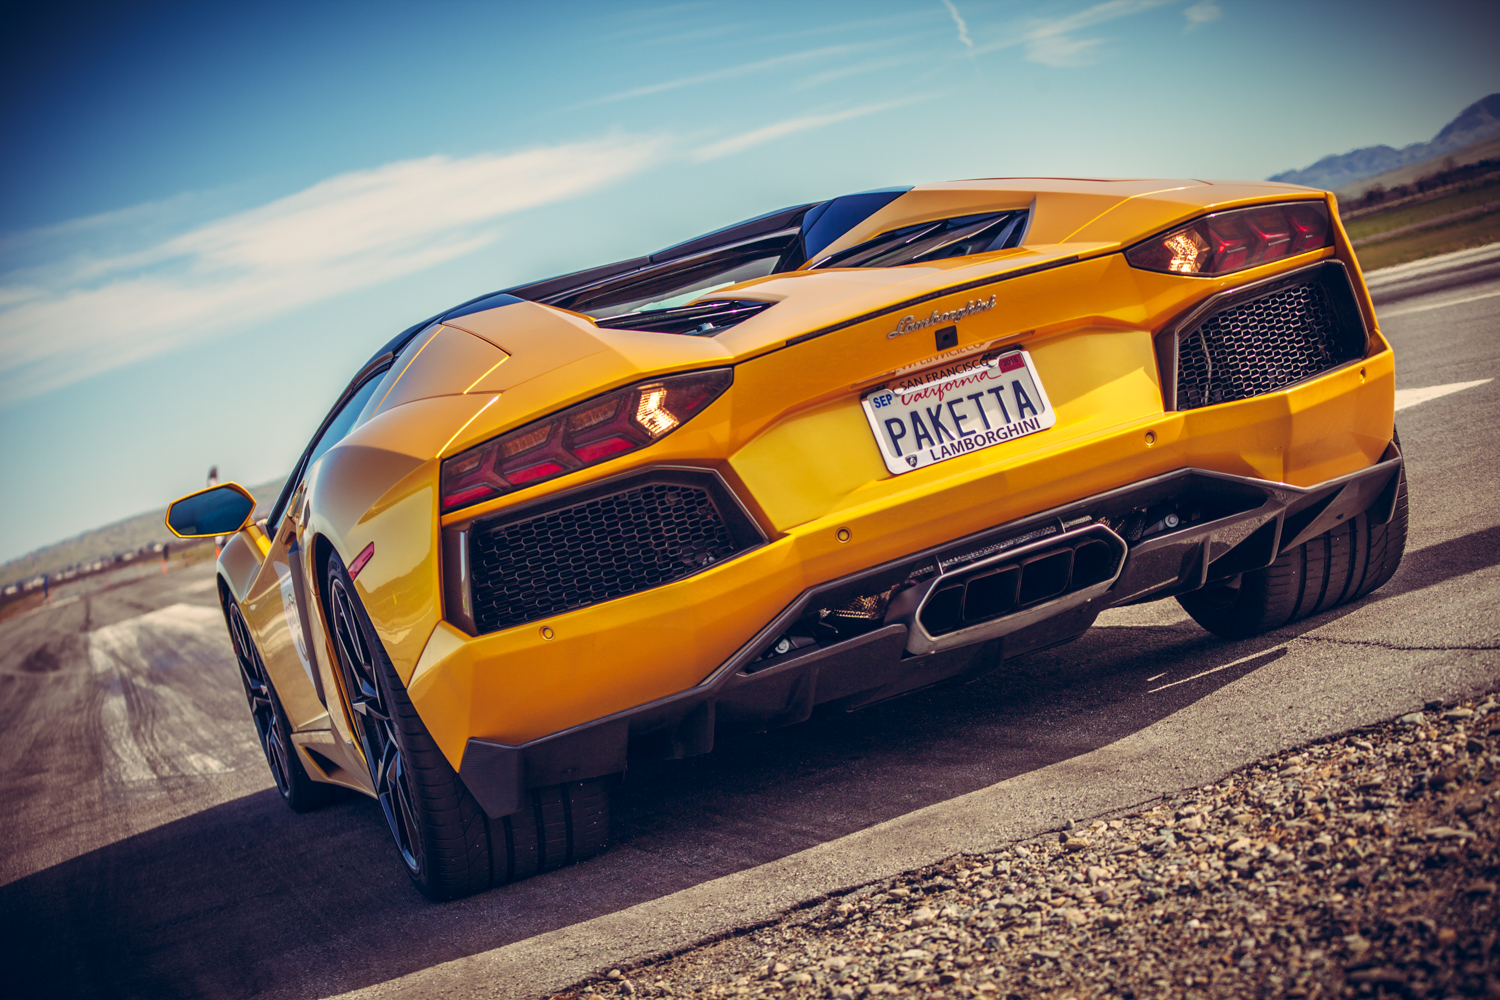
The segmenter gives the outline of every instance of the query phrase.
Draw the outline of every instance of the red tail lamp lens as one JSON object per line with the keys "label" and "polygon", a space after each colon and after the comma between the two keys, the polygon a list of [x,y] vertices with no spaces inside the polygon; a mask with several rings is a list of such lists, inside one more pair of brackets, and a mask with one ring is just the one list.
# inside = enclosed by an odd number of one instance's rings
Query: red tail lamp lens
{"label": "red tail lamp lens", "polygon": [[723,393],[732,382],[732,369],[725,368],[663,377],[608,393],[470,448],[444,461],[441,474],[442,509],[446,513],[642,448],[681,426]]}
{"label": "red tail lamp lens", "polygon": [[540,463],[520,469],[507,472],[507,477],[513,486],[549,478],[563,471],[565,466],[553,461],[545,461]]}
{"label": "red tail lamp lens", "polygon": [[1301,202],[1238,209],[1212,214],[1130,248],[1125,255],[1131,266],[1146,270],[1200,276],[1225,274],[1333,245],[1326,203],[1317,200]]}
{"label": "red tail lamp lens", "polygon": [[630,450],[635,446],[633,442],[622,436],[612,436],[596,442],[576,446],[573,450],[575,455],[581,460],[587,463],[601,460],[615,454],[619,454]]}

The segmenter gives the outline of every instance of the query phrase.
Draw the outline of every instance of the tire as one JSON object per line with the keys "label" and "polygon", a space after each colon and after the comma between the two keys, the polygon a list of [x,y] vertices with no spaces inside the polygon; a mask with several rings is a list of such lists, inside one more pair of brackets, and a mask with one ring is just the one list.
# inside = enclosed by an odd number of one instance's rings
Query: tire
{"label": "tire", "polygon": [[1226,638],[1245,638],[1266,632],[1365,596],[1391,579],[1402,559],[1407,535],[1407,486],[1403,469],[1399,474],[1395,512],[1387,525],[1372,524],[1367,512],[1283,554],[1270,567],[1243,574],[1236,582],[1207,588],[1177,597],[1180,604],[1204,629]]}
{"label": "tire", "polygon": [[291,726],[237,603],[225,596],[225,615],[242,681],[259,741],[281,798],[294,812],[303,813],[320,808],[345,797],[345,791],[338,786],[312,780],[293,747]]}
{"label": "tire", "polygon": [[405,868],[417,889],[433,900],[454,899],[546,871],[595,855],[605,847],[608,824],[608,792],[604,778],[570,783],[528,791],[522,811],[493,821],[485,814],[428,733],[378,639],[337,554],[330,555],[326,577],[329,618],[350,709],[383,814]]}

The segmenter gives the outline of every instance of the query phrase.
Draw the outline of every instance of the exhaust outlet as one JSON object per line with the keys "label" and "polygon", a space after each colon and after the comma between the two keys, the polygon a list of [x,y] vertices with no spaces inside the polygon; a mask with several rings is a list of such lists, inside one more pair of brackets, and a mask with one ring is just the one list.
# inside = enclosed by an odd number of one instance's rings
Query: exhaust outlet
{"label": "exhaust outlet", "polygon": [[1002,636],[1096,599],[1108,591],[1122,570],[1128,546],[1120,536],[1103,524],[1096,523],[1075,531],[1053,536],[945,572],[930,581],[920,599],[907,598],[899,603],[912,611],[905,615],[909,630],[907,648],[910,653],[922,654]]}

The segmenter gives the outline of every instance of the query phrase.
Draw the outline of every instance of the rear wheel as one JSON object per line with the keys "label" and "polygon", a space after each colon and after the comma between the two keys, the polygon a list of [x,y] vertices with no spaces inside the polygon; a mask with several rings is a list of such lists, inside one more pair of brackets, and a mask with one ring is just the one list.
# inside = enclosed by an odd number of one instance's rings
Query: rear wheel
{"label": "rear wheel", "polygon": [[312,780],[297,755],[291,737],[291,727],[238,606],[232,599],[226,598],[226,617],[236,658],[256,732],[281,797],[291,809],[299,813],[314,810],[342,798],[342,790],[336,786]]}
{"label": "rear wheel", "polygon": [[436,900],[452,899],[588,858],[604,849],[608,823],[608,791],[602,779],[557,785],[527,792],[521,812],[493,821],[482,810],[428,733],[372,628],[338,555],[331,555],[327,575],[330,620],[347,695],[380,806],[407,871],[419,891]]}
{"label": "rear wheel", "polygon": [[1403,469],[1399,474],[1395,513],[1386,525],[1373,524],[1366,512],[1287,552],[1268,567],[1241,575],[1233,582],[1181,595],[1178,602],[1205,629],[1228,638],[1243,638],[1267,632],[1364,596],[1390,580],[1403,556],[1407,530],[1407,488]]}

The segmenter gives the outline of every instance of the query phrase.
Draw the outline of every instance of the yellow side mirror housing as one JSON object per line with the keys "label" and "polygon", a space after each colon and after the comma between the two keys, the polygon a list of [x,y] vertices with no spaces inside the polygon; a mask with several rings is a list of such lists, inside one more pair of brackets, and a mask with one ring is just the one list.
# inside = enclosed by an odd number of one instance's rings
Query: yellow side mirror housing
{"label": "yellow side mirror housing", "polygon": [[178,538],[202,538],[233,534],[250,522],[256,503],[250,492],[237,483],[231,482],[207,488],[180,498],[168,506],[165,524]]}

